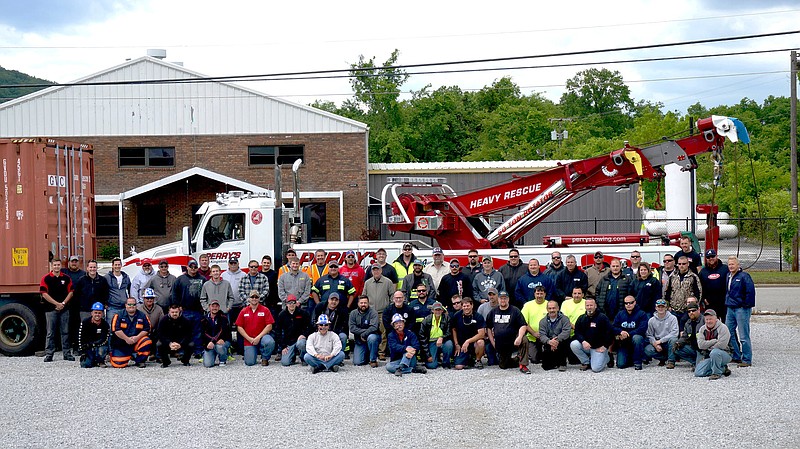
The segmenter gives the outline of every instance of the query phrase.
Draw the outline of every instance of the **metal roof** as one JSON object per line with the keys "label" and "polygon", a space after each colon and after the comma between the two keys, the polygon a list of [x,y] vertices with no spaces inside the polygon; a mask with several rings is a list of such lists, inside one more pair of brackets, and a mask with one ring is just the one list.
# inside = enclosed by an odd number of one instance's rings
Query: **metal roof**
{"label": "metal roof", "polygon": [[[272,97],[264,93],[228,82],[209,81],[196,83],[141,84],[85,86],[62,86],[52,87],[0,104],[0,137],[42,136],[54,137],[67,136],[200,135],[299,133],[364,133],[369,129],[366,124],[311,107]],[[192,79],[206,76],[180,66],[150,57],[144,56],[74,81],[73,83],[129,81],[164,79]]]}
{"label": "metal roof", "polygon": [[452,172],[465,173],[472,172],[476,173],[487,172],[519,172],[532,171],[537,172],[553,168],[566,163],[573,162],[570,160],[545,160],[541,161],[489,161],[467,162],[441,162],[419,163],[368,163],[368,173],[373,174],[414,173],[426,172],[431,173],[445,173]]}

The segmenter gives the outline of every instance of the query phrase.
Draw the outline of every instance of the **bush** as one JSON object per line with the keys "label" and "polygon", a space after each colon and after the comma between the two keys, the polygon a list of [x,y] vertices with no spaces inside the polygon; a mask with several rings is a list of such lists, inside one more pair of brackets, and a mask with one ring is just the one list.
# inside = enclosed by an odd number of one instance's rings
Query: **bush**
{"label": "bush", "polygon": [[111,260],[119,256],[119,245],[115,243],[108,243],[101,246],[99,250],[98,255],[99,259],[104,260]]}

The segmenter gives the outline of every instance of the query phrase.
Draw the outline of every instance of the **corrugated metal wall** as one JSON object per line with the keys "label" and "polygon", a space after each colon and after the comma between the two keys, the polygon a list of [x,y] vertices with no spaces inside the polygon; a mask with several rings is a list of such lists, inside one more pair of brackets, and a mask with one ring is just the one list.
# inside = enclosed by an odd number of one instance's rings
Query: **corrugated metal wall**
{"label": "corrugated metal wall", "polygon": [[[543,222],[525,235],[519,244],[530,245],[542,245],[542,237],[546,235],[602,233],[639,232],[641,212],[636,206],[636,190],[634,186],[627,191],[616,193],[614,188],[609,187],[598,189],[577,197],[567,204],[558,209]],[[514,176],[527,176],[530,172],[447,173],[424,172],[426,173],[409,173],[408,176],[442,176],[447,178],[447,182],[458,194],[507,182]],[[369,173],[370,209],[370,228],[375,229],[380,223],[380,217],[374,217],[375,213],[380,213],[380,198],[387,176],[398,176],[397,174]],[[381,238],[390,238],[387,230],[381,225]],[[399,232],[394,238],[405,239],[410,237]],[[417,236],[411,238],[426,241],[430,240]]]}
{"label": "corrugated metal wall", "polygon": [[[357,122],[309,107],[274,98],[238,86],[217,82],[195,83],[83,86],[52,88],[0,105],[0,137],[40,136],[96,136],[187,135],[300,133],[338,133],[365,132],[366,126]],[[196,73],[150,58],[142,58],[85,78],[82,82],[125,81],[155,79],[184,79],[198,77]]]}

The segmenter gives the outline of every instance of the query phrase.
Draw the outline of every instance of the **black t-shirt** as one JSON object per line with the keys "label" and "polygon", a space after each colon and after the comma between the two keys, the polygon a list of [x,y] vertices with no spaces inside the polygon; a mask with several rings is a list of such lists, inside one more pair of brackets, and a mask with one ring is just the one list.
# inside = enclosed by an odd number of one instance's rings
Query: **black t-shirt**
{"label": "black t-shirt", "polygon": [[486,323],[486,327],[493,330],[496,345],[501,346],[513,346],[513,343],[517,336],[521,327],[526,326],[526,321],[518,308],[514,306],[509,306],[507,310],[502,310],[498,307],[491,310],[487,316]]}
{"label": "black t-shirt", "polygon": [[[43,277],[40,284],[40,293],[48,293],[56,302],[63,302],[66,298],[69,292],[73,291],[73,286],[70,277],[65,274],[61,273],[57,276],[53,276],[51,272]],[[44,311],[51,311],[55,310],[55,306],[48,301],[44,300]]]}
{"label": "black t-shirt", "polygon": [[458,311],[453,317],[452,326],[456,332],[458,343],[461,344],[465,341],[475,336],[479,330],[486,327],[484,318],[479,314],[475,312],[470,316],[465,316],[462,311]]}

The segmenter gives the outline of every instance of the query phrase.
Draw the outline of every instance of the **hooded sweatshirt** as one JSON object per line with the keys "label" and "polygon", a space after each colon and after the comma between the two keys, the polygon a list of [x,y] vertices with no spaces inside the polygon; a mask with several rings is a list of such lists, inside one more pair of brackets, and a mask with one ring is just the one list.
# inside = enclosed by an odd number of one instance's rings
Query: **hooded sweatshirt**
{"label": "hooded sweatshirt", "polygon": [[142,267],[139,272],[133,279],[131,282],[131,290],[130,292],[131,296],[137,299],[137,303],[142,303],[143,299],[141,295],[146,287],[151,278],[155,275],[156,270],[151,269],[149,273],[146,273]]}
{"label": "hooded sweatshirt", "polygon": [[619,312],[614,319],[613,326],[614,334],[619,335],[623,331],[625,331],[632,336],[637,335],[644,337],[646,334],[648,326],[648,319],[646,313],[640,309],[638,305],[636,305],[630,314],[625,310]]}
{"label": "hooded sweatshirt", "polygon": [[664,342],[671,338],[677,338],[679,334],[679,330],[678,319],[671,313],[665,311],[665,315],[662,319],[657,314],[650,318],[648,322],[646,334],[650,344],[654,345],[657,340]]}

